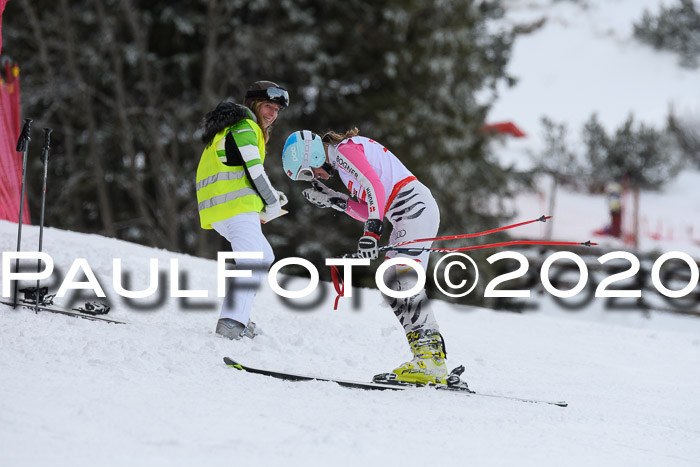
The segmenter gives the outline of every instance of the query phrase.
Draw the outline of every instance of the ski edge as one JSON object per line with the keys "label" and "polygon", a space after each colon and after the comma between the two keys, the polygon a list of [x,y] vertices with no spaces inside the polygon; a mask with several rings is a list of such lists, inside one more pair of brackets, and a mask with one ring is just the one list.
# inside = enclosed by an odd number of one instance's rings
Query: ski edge
{"label": "ski edge", "polygon": [[[62,309],[55,307],[50,307],[39,305],[38,310],[51,312],[54,313],[94,321],[100,321],[115,324],[127,324],[126,322],[103,317],[86,314],[81,313],[77,311],[71,311]],[[36,305],[18,302],[16,306],[31,309],[32,311]],[[0,304],[13,307],[15,303],[8,301],[0,300]]]}
{"label": "ski edge", "polygon": [[[228,357],[224,357],[224,363],[228,366],[236,369],[240,371],[267,376],[282,380],[291,381],[314,381],[331,382],[339,385],[345,387],[370,390],[390,390],[399,391],[411,388],[419,388],[424,386],[409,384],[399,384],[349,381],[322,377],[318,377],[266,370],[250,367],[239,363]],[[429,386],[434,389],[444,391],[464,394],[468,396],[472,396],[496,398],[520,402],[551,405],[561,407],[568,407],[568,403],[564,401],[558,401],[523,398],[505,395],[494,394],[475,392],[471,390],[467,391],[438,386]]]}
{"label": "ski edge", "polygon": [[291,381],[317,381],[334,383],[344,387],[369,390],[387,390],[400,391],[406,388],[393,385],[369,382],[362,382],[345,380],[315,376],[310,376],[284,372],[278,372],[269,370],[265,370],[247,366],[239,363],[228,357],[224,357],[224,363],[228,366],[245,372],[267,376],[282,380]]}
{"label": "ski edge", "polygon": [[[562,407],[568,407],[567,401],[558,401],[529,398],[480,392],[475,391],[467,387],[466,383],[452,384],[448,382],[447,386],[443,385],[430,385],[426,386],[440,391],[455,392],[482,397],[487,397],[505,399],[520,402],[546,404]],[[423,385],[407,383],[395,380],[391,381],[377,381],[386,384],[391,384],[406,387],[427,387]],[[451,371],[459,378],[464,368],[461,366]],[[377,376],[387,376],[385,374]]]}
{"label": "ski edge", "polygon": [[539,399],[523,398],[512,396],[497,394],[486,393],[478,392],[474,392],[473,395],[483,397],[497,398],[502,399],[506,399],[519,402],[551,405],[565,408],[568,407],[568,402],[564,401],[559,401]]}

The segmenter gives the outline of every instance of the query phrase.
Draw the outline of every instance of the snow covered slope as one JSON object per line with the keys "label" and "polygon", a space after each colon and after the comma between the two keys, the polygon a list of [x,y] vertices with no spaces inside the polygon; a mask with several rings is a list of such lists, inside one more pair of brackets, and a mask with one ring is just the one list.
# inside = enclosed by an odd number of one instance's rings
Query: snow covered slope
{"label": "snow covered slope", "polygon": [[[254,465],[356,465],[363,462],[467,462],[480,465],[696,465],[700,460],[699,432],[700,420],[700,320],[669,315],[628,315],[624,323],[586,322],[556,308],[519,316],[434,301],[446,341],[450,366],[467,365],[466,378],[474,389],[500,394],[568,400],[568,409],[422,390],[384,393],[345,389],[329,383],[292,383],[237,372],[222,364],[225,354],[255,366],[364,380],[392,368],[409,357],[405,338],[390,309],[379,306],[380,296],[375,290],[355,290],[360,302],[355,309],[348,298],[333,312],[331,293],[308,311],[293,311],[266,287],[257,300],[252,314],[266,333],[252,341],[232,342],[212,334],[218,314],[215,262],[99,237],[46,228],[44,250],[52,256],[59,272],[45,283],[54,291],[75,258],[85,258],[114,306],[109,316],[130,324],[114,325],[0,306],[0,465],[17,466],[228,465],[254,461]],[[146,288],[148,258],[159,259],[159,268],[167,275],[170,258],[176,258],[188,276],[188,289],[208,289],[211,299],[191,299],[192,304],[216,303],[203,311],[188,309],[171,297],[143,312],[117,297],[111,284],[111,258],[121,258],[135,285]],[[0,249],[14,252],[16,224],[0,221]],[[24,251],[32,249],[37,240],[37,227],[24,227]]]}
{"label": "snow covered slope", "polygon": [[[501,87],[496,101],[488,117],[490,122],[512,121],[528,135],[524,138],[510,139],[494,148],[500,160],[520,168],[529,168],[532,164],[531,154],[538,154],[544,146],[541,117],[546,116],[556,122],[567,124],[570,149],[580,154],[581,131],[584,124],[595,112],[608,133],[615,132],[632,113],[636,122],[662,129],[671,109],[682,118],[697,120],[700,115],[700,69],[686,69],[678,67],[678,56],[670,52],[655,50],[633,38],[633,23],[639,21],[645,9],[657,15],[660,5],[678,5],[677,0],[593,0],[571,1],[533,0],[528,1],[506,0],[506,24],[529,24],[545,18],[544,25],[530,34],[520,36],[515,43],[507,71],[519,80],[513,88]],[[700,171],[690,168],[665,186],[662,192],[642,192],[640,202],[640,228],[639,249],[643,251],[667,251],[671,248],[681,249],[696,258],[700,256]],[[609,224],[606,196],[589,196],[559,188],[554,212],[547,212],[551,182],[544,176],[537,194],[524,194],[516,199],[515,207],[521,218],[532,218],[545,213],[553,216],[553,237],[558,240],[592,240],[613,248],[631,248],[611,237],[593,237],[592,232]],[[525,233],[532,238],[542,238],[545,230],[534,225]],[[631,218],[632,199],[623,199],[623,210]]]}
{"label": "snow covered slope", "polygon": [[[129,322],[126,327],[0,306],[0,466],[78,466],[307,465],[448,464],[542,466],[692,466],[700,463],[700,319],[669,314],[605,311],[598,300],[578,312],[566,311],[546,297],[532,296],[539,309],[521,316],[435,301],[434,306],[446,340],[449,366],[466,365],[465,377],[473,389],[506,395],[568,400],[568,409],[422,390],[386,393],[351,390],[328,383],[289,383],[227,369],[221,359],[226,354],[254,366],[363,380],[393,368],[410,357],[404,335],[390,310],[379,305],[381,296],[374,290],[356,290],[357,307],[346,298],[335,312],[331,290],[311,309],[295,311],[265,286],[254,306],[253,317],[266,333],[252,341],[232,342],[212,334],[218,314],[215,262],[100,237],[47,228],[43,246],[56,262],[57,274],[44,282],[54,293],[74,260],[84,257],[105,290],[113,309],[108,316]],[[522,79],[519,86],[503,94],[491,117],[513,120],[535,136],[541,114],[569,123],[572,131],[595,110],[606,124],[617,126],[631,110],[646,122],[660,122],[670,99],[655,88],[655,83],[678,78],[677,86],[664,87],[692,108],[698,108],[697,73],[678,70],[673,56],[652,51],[629,41],[631,23],[645,7],[655,8],[655,0],[586,1],[592,7],[584,12],[570,2],[509,1],[511,18],[539,17],[542,10],[555,15],[542,31],[517,43],[511,70]],[[148,298],[131,303],[117,296],[112,285],[112,258],[120,258],[134,288],[146,288],[149,257],[158,259],[163,275],[159,290],[168,292],[169,260],[177,258],[189,289],[208,290],[207,299]],[[558,201],[568,222],[557,223],[555,237],[581,241],[606,221],[605,200],[572,194]],[[661,210],[697,213],[697,175],[690,172],[656,201]],[[16,224],[0,221],[0,252],[16,250]],[[538,198],[523,199],[520,220],[543,215]],[[37,227],[25,226],[22,250],[29,251],[38,245]],[[651,248],[686,250],[697,257],[690,237]],[[621,79],[616,83],[595,74],[602,67]],[[556,61],[546,60],[545,47],[555,47]],[[693,225],[697,216],[686,215],[684,221]]]}
{"label": "snow covered slope", "polygon": [[490,121],[513,120],[529,137],[526,144],[538,149],[541,130],[540,118],[545,115],[557,122],[566,123],[574,141],[578,139],[584,122],[597,112],[601,123],[611,131],[620,126],[632,112],[636,121],[663,128],[671,106],[679,115],[700,113],[700,95],[698,88],[700,69],[690,70],[678,67],[678,57],[670,52],[655,50],[633,38],[633,23],[639,21],[645,9],[656,15],[661,4],[679,4],[674,0],[587,0],[581,1],[521,0],[507,0],[506,21],[511,24],[526,24],[545,18],[544,26],[530,34],[519,36],[514,45],[508,71],[519,80],[515,87],[500,89],[499,98],[489,115]]}

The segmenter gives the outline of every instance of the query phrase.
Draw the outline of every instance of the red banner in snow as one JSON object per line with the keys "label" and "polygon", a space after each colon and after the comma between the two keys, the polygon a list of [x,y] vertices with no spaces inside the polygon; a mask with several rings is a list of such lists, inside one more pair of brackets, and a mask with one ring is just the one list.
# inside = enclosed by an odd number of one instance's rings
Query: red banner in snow
{"label": "red banner in snow", "polygon": [[[19,66],[11,65],[8,60],[5,64],[4,73],[0,73],[0,219],[9,220],[15,222],[19,222],[19,212],[22,174],[23,154],[16,151],[17,142],[21,131]],[[30,218],[25,188],[23,223],[28,225]]]}

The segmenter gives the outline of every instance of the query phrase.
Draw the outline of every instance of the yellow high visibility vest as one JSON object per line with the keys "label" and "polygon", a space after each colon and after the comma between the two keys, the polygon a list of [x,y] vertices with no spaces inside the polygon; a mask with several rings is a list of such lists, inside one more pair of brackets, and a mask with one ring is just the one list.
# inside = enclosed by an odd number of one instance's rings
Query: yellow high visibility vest
{"label": "yellow high visibility vest", "polygon": [[247,176],[243,166],[228,166],[223,163],[226,159],[225,148],[225,137],[230,131],[240,151],[249,154],[255,150],[259,155],[259,159],[249,162],[248,167],[257,163],[263,164],[265,157],[265,143],[262,131],[258,125],[252,119],[244,119],[218,133],[204,150],[199,163],[196,179],[197,196],[201,227],[205,229],[212,229],[212,223],[226,219],[245,212],[260,212],[265,205]]}

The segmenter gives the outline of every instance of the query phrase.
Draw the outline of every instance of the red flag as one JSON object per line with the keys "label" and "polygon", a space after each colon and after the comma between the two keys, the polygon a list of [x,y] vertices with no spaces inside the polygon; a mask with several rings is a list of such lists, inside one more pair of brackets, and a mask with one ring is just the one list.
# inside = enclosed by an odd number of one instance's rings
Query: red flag
{"label": "red flag", "polygon": [[0,0],[0,55],[2,51],[2,15],[6,4],[8,0]]}
{"label": "red flag", "polygon": [[504,134],[509,134],[517,138],[524,137],[527,135],[519,129],[513,122],[498,122],[500,123],[486,124],[482,129],[483,131],[490,132],[494,132]]}
{"label": "red flag", "polygon": [[[19,96],[20,89],[19,84],[19,66],[11,65],[8,60],[5,64],[4,73],[0,71],[0,219],[9,220],[15,222],[19,222],[22,174],[23,154],[16,151],[16,146],[21,130]],[[25,188],[23,223],[30,224],[28,201]],[[4,7],[5,0],[0,0],[0,6]]]}

